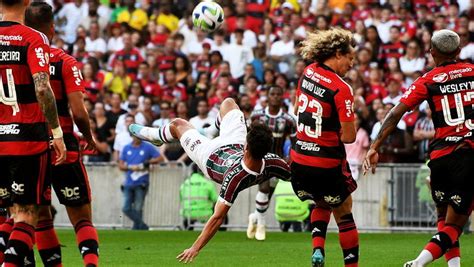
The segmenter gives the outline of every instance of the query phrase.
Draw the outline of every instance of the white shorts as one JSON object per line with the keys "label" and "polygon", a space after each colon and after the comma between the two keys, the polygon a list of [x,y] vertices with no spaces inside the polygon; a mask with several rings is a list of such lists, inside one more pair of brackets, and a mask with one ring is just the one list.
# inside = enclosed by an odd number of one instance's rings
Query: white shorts
{"label": "white shorts", "polygon": [[188,130],[181,136],[180,141],[183,148],[192,161],[197,164],[204,174],[209,177],[207,172],[206,165],[210,155],[220,147],[233,144],[239,144],[244,145],[246,141],[247,130],[243,113],[239,109],[235,109],[229,112],[223,117],[221,122],[219,136],[213,139],[208,138],[199,133],[196,129]]}

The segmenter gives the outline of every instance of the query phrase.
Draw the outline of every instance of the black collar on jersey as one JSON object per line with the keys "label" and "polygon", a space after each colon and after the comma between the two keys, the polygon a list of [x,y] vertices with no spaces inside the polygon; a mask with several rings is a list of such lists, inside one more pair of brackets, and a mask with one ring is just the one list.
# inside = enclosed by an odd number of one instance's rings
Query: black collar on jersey
{"label": "black collar on jersey", "polygon": [[455,64],[458,62],[455,60],[451,60],[453,61],[446,61],[439,65],[438,66],[438,67],[445,66],[453,64]]}
{"label": "black collar on jersey", "polygon": [[7,27],[15,25],[20,25],[20,23],[12,21],[0,21],[0,27]]}
{"label": "black collar on jersey", "polygon": [[332,72],[336,73],[333,69],[323,63],[319,63],[319,66],[323,67],[322,68]]}

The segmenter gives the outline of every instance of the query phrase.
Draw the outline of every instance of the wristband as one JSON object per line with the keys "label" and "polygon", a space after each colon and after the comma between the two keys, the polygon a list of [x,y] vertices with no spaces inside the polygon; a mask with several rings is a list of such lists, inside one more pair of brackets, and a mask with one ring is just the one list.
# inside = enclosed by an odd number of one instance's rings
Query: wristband
{"label": "wristband", "polygon": [[62,138],[63,138],[63,132],[61,128],[62,127],[58,127],[54,129],[52,129],[53,138],[55,139]]}

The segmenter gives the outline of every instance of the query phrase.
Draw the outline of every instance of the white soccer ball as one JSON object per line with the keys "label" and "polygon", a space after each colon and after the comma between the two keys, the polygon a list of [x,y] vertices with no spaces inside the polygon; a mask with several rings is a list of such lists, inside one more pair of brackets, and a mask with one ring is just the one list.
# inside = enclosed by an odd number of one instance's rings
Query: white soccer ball
{"label": "white soccer ball", "polygon": [[212,32],[219,28],[222,23],[223,23],[224,19],[224,13],[222,7],[218,3],[210,1],[203,1],[196,6],[193,11],[192,17],[194,26],[206,32]]}

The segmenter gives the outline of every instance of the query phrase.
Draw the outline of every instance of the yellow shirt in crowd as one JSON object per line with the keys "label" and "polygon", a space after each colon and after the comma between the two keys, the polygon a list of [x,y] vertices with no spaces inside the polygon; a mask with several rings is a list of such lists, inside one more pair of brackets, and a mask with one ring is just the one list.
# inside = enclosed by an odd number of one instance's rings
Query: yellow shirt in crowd
{"label": "yellow shirt in crowd", "polygon": [[105,75],[104,80],[104,84],[107,85],[108,83],[108,91],[118,94],[121,96],[122,101],[125,101],[127,98],[127,93],[128,89],[132,82],[131,78],[127,75],[125,81],[125,85],[124,83],[120,77],[114,77],[113,72],[109,72]]}
{"label": "yellow shirt in crowd", "polygon": [[148,23],[148,17],[146,12],[140,9],[135,9],[130,15],[130,12],[126,9],[119,13],[117,17],[117,22],[120,23],[125,22],[129,24],[129,26],[139,31],[141,31]]}

